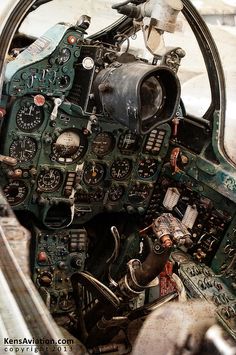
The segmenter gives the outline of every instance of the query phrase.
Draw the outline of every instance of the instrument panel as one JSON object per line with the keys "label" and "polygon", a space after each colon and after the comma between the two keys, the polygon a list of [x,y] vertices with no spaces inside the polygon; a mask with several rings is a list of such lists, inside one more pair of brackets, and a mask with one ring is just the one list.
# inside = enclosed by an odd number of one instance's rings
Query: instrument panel
{"label": "instrument panel", "polygon": [[4,128],[4,139],[2,143],[2,154],[18,162],[13,166],[3,166],[2,179],[7,198],[13,209],[31,211],[46,228],[61,228],[69,226],[60,223],[59,204],[68,216],[64,219],[69,223],[83,224],[99,213],[106,211],[144,214],[147,209],[152,192],[168,150],[171,129],[168,124],[164,124],[145,135],[138,134],[106,116],[95,99],[93,84],[99,72],[115,61],[115,67],[119,67],[116,61],[118,57],[116,49],[107,47],[102,44],[95,44],[84,41],[82,28],[70,28],[63,24],[58,24],[24,51],[7,67],[5,93],[12,97],[11,107]]}
{"label": "instrument panel", "polygon": [[[46,100],[42,106],[36,106],[31,96],[20,99],[16,99],[12,107],[9,124],[6,128],[6,137],[3,153],[17,160],[17,166],[5,168],[5,182],[4,189],[7,199],[13,208],[31,210],[41,219],[43,215],[46,220],[47,211],[61,202],[66,205],[75,204],[74,222],[83,223],[89,220],[95,215],[105,210],[118,212],[123,211],[143,214],[147,208],[154,184],[161,169],[163,159],[168,151],[168,142],[171,134],[170,127],[166,125],[152,131],[145,137],[135,134],[119,124],[109,122],[101,117],[98,123],[91,131],[87,129],[89,118],[70,115],[63,110],[63,104],[58,110],[56,121],[50,119],[54,106],[53,100]],[[158,137],[157,143],[153,144],[154,137]]]}

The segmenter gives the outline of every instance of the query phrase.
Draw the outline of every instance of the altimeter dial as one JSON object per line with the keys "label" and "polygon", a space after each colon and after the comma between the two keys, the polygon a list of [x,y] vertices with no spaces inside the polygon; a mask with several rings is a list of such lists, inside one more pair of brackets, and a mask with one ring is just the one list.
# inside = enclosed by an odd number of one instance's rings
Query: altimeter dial
{"label": "altimeter dial", "polygon": [[26,132],[31,132],[37,129],[42,125],[43,121],[43,115],[42,108],[39,107],[32,103],[33,104],[26,104],[20,108],[16,116],[16,123],[19,129]]}

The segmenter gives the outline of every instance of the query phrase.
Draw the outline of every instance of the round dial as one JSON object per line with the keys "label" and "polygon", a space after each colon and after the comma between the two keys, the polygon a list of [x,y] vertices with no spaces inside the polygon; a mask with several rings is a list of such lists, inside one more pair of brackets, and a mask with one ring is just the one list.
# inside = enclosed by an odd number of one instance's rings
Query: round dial
{"label": "round dial", "polygon": [[5,186],[3,190],[6,197],[10,205],[13,206],[17,205],[23,202],[25,199],[28,193],[28,189],[24,181],[20,180],[13,180],[15,181],[11,181],[8,185]]}
{"label": "round dial", "polygon": [[43,113],[41,108],[32,103],[33,104],[27,104],[21,107],[18,112],[16,116],[16,123],[19,129],[26,132],[31,132],[39,128],[41,125],[43,121]]}
{"label": "round dial", "polygon": [[99,156],[103,156],[109,153],[114,149],[115,141],[115,140],[112,134],[108,132],[100,132],[102,133],[98,133],[95,137],[92,144],[92,152]]}
{"label": "round dial", "polygon": [[18,162],[26,162],[33,159],[36,154],[37,150],[37,145],[35,140],[29,137],[24,137],[21,139],[15,139],[12,143],[9,149],[10,156],[16,158]]}
{"label": "round dial", "polygon": [[115,185],[110,188],[108,196],[109,200],[115,202],[113,201],[118,201],[123,196],[124,192],[124,187],[122,186],[115,186]]}
{"label": "round dial", "polygon": [[130,173],[132,169],[132,162],[128,159],[124,158],[126,159],[118,159],[113,162],[111,166],[110,173],[112,178],[116,180],[122,180],[126,178]]}
{"label": "round dial", "polygon": [[58,56],[57,59],[58,64],[61,65],[65,64],[70,58],[71,57],[71,53],[69,49],[67,48],[62,48],[60,51]]}
{"label": "round dial", "polygon": [[128,198],[130,202],[135,203],[140,203],[147,199],[150,193],[150,188],[148,185],[144,184],[136,184],[132,186],[128,193]]}
{"label": "round dial", "polygon": [[58,81],[59,87],[62,89],[66,89],[70,84],[70,77],[68,75],[64,75],[60,77],[59,76]]}
{"label": "round dial", "polygon": [[131,131],[127,131],[121,135],[119,139],[118,146],[118,147],[123,154],[131,154],[137,150],[139,146],[139,138],[137,134],[131,132]]}
{"label": "round dial", "polygon": [[105,171],[104,167],[100,164],[96,163],[90,163],[85,169],[83,179],[84,177],[84,182],[88,185],[96,185],[100,183],[104,177]]}
{"label": "round dial", "polygon": [[67,131],[62,132],[60,136],[56,139],[55,143],[53,143],[52,150],[53,155],[59,163],[64,163],[69,164],[73,163],[82,157],[85,153],[87,146],[87,141],[85,137],[81,131],[77,130],[65,130]]}
{"label": "round dial", "polygon": [[157,170],[157,162],[153,159],[147,158],[149,159],[144,159],[139,162],[138,169],[138,173],[139,177],[143,178],[144,179],[150,178],[150,177],[154,176]]}
{"label": "round dial", "polygon": [[104,192],[103,189],[99,188],[98,189],[92,192],[91,197],[91,202],[98,202],[102,200],[103,200],[104,196]]}
{"label": "round dial", "polygon": [[62,176],[60,171],[57,169],[52,168],[47,171],[43,171],[39,174],[37,182],[38,188],[40,191],[49,192],[55,191],[61,184],[62,180]]}

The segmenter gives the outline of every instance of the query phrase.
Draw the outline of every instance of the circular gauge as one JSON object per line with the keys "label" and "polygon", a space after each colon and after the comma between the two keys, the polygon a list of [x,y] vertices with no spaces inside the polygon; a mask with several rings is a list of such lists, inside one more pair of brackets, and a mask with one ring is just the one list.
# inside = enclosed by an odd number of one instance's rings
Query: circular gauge
{"label": "circular gauge", "polygon": [[62,176],[60,171],[57,169],[52,168],[47,171],[43,171],[39,174],[37,182],[38,188],[41,191],[48,192],[52,192],[56,190],[61,184],[62,180]]}
{"label": "circular gauge", "polygon": [[140,203],[147,199],[150,193],[150,188],[148,185],[144,184],[136,184],[132,186],[128,193],[128,198],[130,202],[135,203]]}
{"label": "circular gauge", "polygon": [[124,187],[122,186],[115,186],[115,185],[110,188],[108,196],[109,200],[114,202],[120,200],[124,193]]}
{"label": "circular gauge", "polygon": [[19,204],[23,202],[25,199],[27,195],[28,191],[28,189],[24,181],[20,180],[14,180],[16,181],[12,181],[7,185],[5,186],[3,190],[7,200],[11,206],[14,206]]}
{"label": "circular gauge", "polygon": [[58,78],[59,87],[62,89],[66,89],[70,84],[70,77],[68,75],[64,75]]}
{"label": "circular gauge", "polygon": [[82,157],[85,153],[87,146],[87,141],[85,137],[81,131],[77,130],[67,130],[63,132],[62,132],[60,136],[56,139],[55,143],[53,143],[52,150],[53,155],[58,162],[60,163],[64,163],[69,164],[73,163]]}
{"label": "circular gauge", "polygon": [[94,153],[99,156],[103,156],[109,153],[114,149],[115,141],[115,140],[112,134],[108,132],[100,132],[102,133],[98,133],[95,137],[92,144],[92,148],[91,148],[93,152]]}
{"label": "circular gauge", "polygon": [[130,173],[132,169],[132,162],[128,159],[117,159],[112,163],[110,171],[111,177],[116,180],[122,180],[126,178]]}
{"label": "circular gauge", "polygon": [[91,202],[98,202],[102,200],[103,200],[104,196],[104,192],[102,188],[101,190],[100,188],[92,192],[91,197]]}
{"label": "circular gauge", "polygon": [[94,60],[90,57],[85,57],[82,62],[82,65],[85,69],[90,70],[94,67]]}
{"label": "circular gauge", "polygon": [[104,168],[101,164],[95,163],[90,163],[85,169],[83,179],[84,177],[84,182],[88,185],[95,185],[99,184],[102,180],[105,173],[105,169]]}
{"label": "circular gauge", "polygon": [[43,113],[41,108],[32,103],[33,104],[27,104],[21,107],[18,112],[16,116],[16,123],[19,129],[26,132],[31,132],[39,128],[41,125],[43,121]]}
{"label": "circular gauge", "polygon": [[71,55],[71,53],[69,49],[67,48],[62,48],[60,51],[58,56],[57,59],[58,64],[61,65],[65,64],[70,59]]}
{"label": "circular gauge", "polygon": [[15,158],[19,162],[27,162],[33,159],[36,154],[37,150],[37,145],[35,140],[29,137],[24,137],[21,139],[14,139],[9,149],[9,152],[10,156]]}
{"label": "circular gauge", "polygon": [[149,159],[144,159],[139,162],[138,169],[138,173],[139,177],[143,178],[144,179],[150,178],[150,177],[154,176],[157,171],[157,162],[153,159],[147,158]]}
{"label": "circular gauge", "polygon": [[119,139],[118,146],[118,147],[123,154],[131,154],[137,150],[139,146],[139,138],[137,134],[131,132],[131,131],[127,131],[121,135]]}

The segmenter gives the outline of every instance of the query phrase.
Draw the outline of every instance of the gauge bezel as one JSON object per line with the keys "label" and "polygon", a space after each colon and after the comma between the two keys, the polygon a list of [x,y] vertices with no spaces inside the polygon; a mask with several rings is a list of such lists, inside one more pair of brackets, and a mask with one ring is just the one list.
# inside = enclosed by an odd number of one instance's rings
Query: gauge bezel
{"label": "gauge bezel", "polygon": [[[16,159],[18,163],[26,163],[33,160],[35,157],[37,153],[38,145],[35,139],[29,136],[24,136],[21,138],[19,137],[15,139],[14,138],[9,147],[9,156],[10,156]],[[24,140],[32,141],[29,143],[34,145],[33,155],[32,155],[29,157],[25,157],[25,159],[23,160],[19,159],[17,155],[13,154],[12,151],[14,145],[19,143],[20,142]],[[26,152],[26,149],[23,151]],[[22,152],[22,149],[21,150]]]}
{"label": "gauge bezel", "polygon": [[[29,188],[28,187],[24,181],[19,179],[20,180],[10,180],[9,183],[4,186],[3,191],[6,198],[10,206],[17,206],[23,203],[26,199],[29,192]],[[17,187],[19,188],[24,188],[25,190],[25,191],[22,198],[16,202],[11,202],[7,196],[6,193],[6,188],[9,188],[11,185],[16,184],[18,184],[17,183],[22,185]]]}
{"label": "gauge bezel", "polygon": [[[114,203],[120,200],[121,200],[124,195],[125,191],[125,187],[122,185],[112,185],[109,190],[108,192],[108,196],[109,202]],[[120,190],[121,192],[121,193],[118,198],[115,199],[111,198],[111,194],[114,194],[116,190],[117,191]]]}
{"label": "gauge bezel", "polygon": [[[148,158],[144,158],[139,160],[138,163],[137,171],[138,177],[144,180],[153,178],[156,174],[158,170],[158,164],[157,160],[154,159],[149,157]],[[141,166],[142,162],[144,164],[144,168],[142,169],[147,169],[149,174],[146,176],[141,174]],[[150,164],[154,164],[154,170],[156,170],[152,173],[150,173],[150,168],[148,166],[148,161],[150,161]]]}
{"label": "gauge bezel", "polygon": [[[91,150],[96,156],[101,157],[105,156],[111,153],[114,149],[116,141],[114,135],[110,132],[104,131],[97,133],[93,140],[91,147]],[[94,150],[96,150],[95,146],[95,142],[98,137],[104,135],[106,135],[110,140],[110,142],[107,151],[103,152],[104,153],[99,153]]]}
{"label": "gauge bezel", "polygon": [[[42,107],[40,107],[34,104],[34,102],[26,101],[28,102],[22,102],[22,103],[16,114],[16,115],[15,119],[16,125],[19,129],[20,130],[24,132],[29,133],[33,132],[39,129],[42,125],[44,121],[44,113]],[[25,128],[20,124],[19,123],[20,115],[24,114],[24,113],[20,111],[25,110],[23,109],[27,108],[27,104],[31,104],[30,105],[28,108],[30,109],[31,106],[33,106],[35,111],[36,109],[39,114],[38,120],[39,119],[40,119],[40,123],[39,121],[35,126],[29,128]],[[36,118],[36,116],[34,116],[34,121]],[[33,119],[32,122],[33,124]]]}
{"label": "gauge bezel", "polygon": [[[126,158],[121,158],[123,159],[117,158],[119,159],[114,160],[111,165],[110,168],[110,175],[114,180],[118,181],[122,181],[129,177],[132,171],[132,161],[130,159]],[[122,177],[116,177],[118,176],[114,175],[113,171],[114,167],[116,170],[115,163],[116,165],[119,161],[120,163],[124,162],[124,161],[128,163],[129,167],[127,168],[129,168],[125,175],[120,176]],[[116,172],[117,174],[117,171]]]}
{"label": "gauge bezel", "polygon": [[[140,146],[140,136],[133,132],[129,131],[124,131],[119,137],[118,143],[117,146],[121,153],[127,155],[131,155],[136,152],[137,152]],[[128,148],[122,147],[123,142],[124,144],[125,139],[129,134],[134,140],[134,142],[132,142],[132,145],[129,141],[130,146],[126,147]]]}
{"label": "gauge bezel", "polygon": [[[55,168],[50,168],[47,170],[44,169],[40,171],[38,176],[37,179],[37,190],[41,192],[45,192],[49,193],[54,192],[59,189],[60,186],[62,186],[63,178],[62,172],[59,169]],[[59,177],[59,181],[57,183],[53,188],[49,188],[43,187],[39,185],[39,180],[44,177],[45,177],[45,175],[50,173],[50,171],[53,171],[57,173]]]}
{"label": "gauge bezel", "polygon": [[[86,185],[91,186],[96,186],[100,184],[103,180],[106,172],[103,164],[95,162],[97,163],[94,164],[90,163],[85,167],[83,175],[83,180]],[[88,168],[91,171],[92,166],[96,167],[98,166],[102,171],[102,173],[98,180],[99,181],[94,182],[88,181],[86,173],[87,175],[89,172]]]}
{"label": "gauge bezel", "polygon": [[[71,56],[71,51],[68,47],[64,47],[60,49],[58,53],[57,59],[57,63],[60,65],[64,65],[65,64],[70,60]],[[63,58],[65,50],[67,54],[65,58],[64,56]]]}
{"label": "gauge bezel", "polygon": [[[137,184],[137,183],[130,187],[128,192],[127,197],[130,202],[134,204],[140,204],[144,202],[145,201],[147,201],[150,196],[150,195],[151,189],[148,184],[142,183]],[[130,196],[130,194],[133,189],[136,193],[135,196],[137,197]],[[147,196],[145,197],[139,198],[139,196],[141,197],[141,195],[143,192],[147,193]],[[141,190],[142,188],[146,189],[142,191]],[[146,190],[149,189],[150,189],[150,190]]]}

